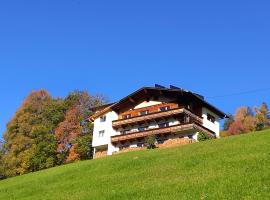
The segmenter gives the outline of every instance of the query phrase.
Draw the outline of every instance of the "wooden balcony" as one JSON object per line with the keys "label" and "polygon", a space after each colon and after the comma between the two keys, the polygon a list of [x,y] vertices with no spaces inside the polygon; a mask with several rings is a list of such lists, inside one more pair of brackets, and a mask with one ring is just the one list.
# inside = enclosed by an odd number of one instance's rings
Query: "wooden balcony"
{"label": "wooden balcony", "polygon": [[196,121],[198,123],[202,124],[202,118],[194,114],[188,110],[184,108],[175,108],[177,109],[166,110],[168,111],[163,111],[152,113],[142,116],[138,116],[126,119],[122,119],[114,121],[113,122],[112,124],[113,128],[118,128],[124,126],[141,123],[154,120],[165,118],[182,114],[184,114],[190,117]]}
{"label": "wooden balcony", "polygon": [[173,126],[162,128],[150,129],[145,131],[139,132],[135,132],[123,135],[112,136],[111,139],[112,143],[122,142],[142,138],[153,135],[170,134],[185,134],[192,133],[195,131],[200,131],[205,132],[210,135],[213,135],[214,133],[201,125],[197,123],[191,123],[187,124],[181,124]]}

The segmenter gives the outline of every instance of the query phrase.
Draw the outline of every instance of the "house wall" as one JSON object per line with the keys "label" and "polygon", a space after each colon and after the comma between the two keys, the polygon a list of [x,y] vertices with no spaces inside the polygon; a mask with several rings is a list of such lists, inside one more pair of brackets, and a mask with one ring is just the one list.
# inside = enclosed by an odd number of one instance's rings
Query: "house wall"
{"label": "house wall", "polygon": [[[214,132],[215,132],[217,138],[218,137],[219,139],[220,135],[220,129],[219,116],[214,113],[208,109],[204,107],[202,109],[203,125],[205,127],[209,129]],[[207,119],[207,115],[208,113],[215,117],[215,119],[216,119],[214,123],[210,121]]]}
{"label": "house wall", "polygon": [[[120,135],[123,130],[122,128],[116,129],[118,130],[113,129],[112,125],[112,121],[119,119],[120,117],[116,112],[112,111],[109,111],[105,114],[106,118],[106,122],[101,122],[100,117],[94,120],[94,126],[93,139],[92,144],[96,151],[102,155],[105,153],[108,155],[112,155],[114,153],[119,151],[119,146],[112,145],[111,140],[111,136]],[[159,107],[169,105],[171,109],[179,107],[177,103],[162,102],[156,101],[149,101],[147,102],[143,102],[134,107],[136,110],[132,109],[120,114],[121,115],[128,114],[131,112],[133,117],[138,115],[139,112],[144,110],[146,106],[150,113],[159,111]],[[219,116],[218,116],[207,108],[203,107],[201,111],[203,119],[203,126],[215,132],[216,136],[219,137],[220,128],[219,121]],[[136,125],[129,128],[132,132],[137,132],[139,127],[148,125],[150,129],[158,128],[158,123],[169,122],[170,127],[171,126],[181,123],[176,119],[172,117],[166,121],[152,122],[149,124],[140,125],[140,126]],[[215,117],[216,121],[213,123],[207,119],[207,113],[208,113]],[[197,141],[198,132],[193,132],[195,133],[190,133],[185,136],[192,135],[193,140]],[[133,141],[134,142],[128,145],[132,148],[137,148],[137,142]],[[105,132],[103,137],[99,137],[99,132],[104,130]],[[174,137],[183,137],[177,135]],[[172,139],[178,139],[176,138],[169,138]]]}
{"label": "house wall", "polygon": [[[117,133],[112,127],[112,121],[117,120],[118,118],[117,112],[111,111],[103,115],[106,116],[106,120],[105,122],[101,122],[100,119],[102,117],[95,119],[94,124],[93,139],[92,143],[93,147],[97,147],[107,145],[108,147],[108,155],[111,155],[113,151],[117,151],[113,145],[111,143],[111,136],[116,135]],[[105,132],[103,137],[99,137],[99,132],[104,130]]]}

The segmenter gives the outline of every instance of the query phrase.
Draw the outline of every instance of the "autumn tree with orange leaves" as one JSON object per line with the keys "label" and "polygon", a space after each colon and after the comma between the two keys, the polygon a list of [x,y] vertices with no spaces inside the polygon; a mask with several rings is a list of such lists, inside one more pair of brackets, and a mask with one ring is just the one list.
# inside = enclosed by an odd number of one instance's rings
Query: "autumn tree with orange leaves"
{"label": "autumn tree with orange leaves", "polygon": [[91,158],[91,151],[92,125],[86,119],[91,113],[91,107],[98,106],[104,104],[106,100],[102,95],[95,96],[91,96],[86,92],[75,91],[69,94],[67,98],[63,99],[59,98],[53,98],[46,90],[32,91],[11,119],[4,134],[4,143],[1,148],[0,155],[1,160],[0,165],[0,178],[15,176],[48,168],[65,163]]}
{"label": "autumn tree with orange leaves", "polygon": [[225,136],[230,135],[234,135],[251,132],[257,130],[261,130],[270,127],[270,112],[266,103],[263,103],[260,107],[254,107],[253,111],[251,108],[247,107],[244,106],[237,109],[235,115],[230,117],[229,119],[225,120],[224,127],[224,131],[221,133],[225,135]]}
{"label": "autumn tree with orange leaves", "polygon": [[55,134],[58,142],[58,146],[57,151],[59,160],[63,163],[67,163],[91,158],[92,154],[92,150],[91,145],[93,128],[92,124],[85,120],[92,113],[90,108],[102,105],[107,101],[102,95],[94,96],[89,96],[87,92],[76,91],[69,94],[69,95],[65,100],[65,104],[69,106],[70,110],[65,114],[65,120],[59,124],[55,131]]}

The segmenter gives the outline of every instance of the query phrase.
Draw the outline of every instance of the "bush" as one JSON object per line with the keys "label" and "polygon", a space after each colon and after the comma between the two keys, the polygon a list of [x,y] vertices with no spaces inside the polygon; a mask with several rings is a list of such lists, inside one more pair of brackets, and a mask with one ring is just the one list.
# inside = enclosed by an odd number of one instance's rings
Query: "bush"
{"label": "bush", "polygon": [[212,137],[207,134],[203,132],[200,132],[198,135],[198,141],[201,141],[199,142],[209,140],[211,139],[214,139],[214,137]]}
{"label": "bush", "polygon": [[257,123],[256,126],[256,131],[260,131],[264,129],[265,126],[264,123]]}
{"label": "bush", "polygon": [[154,136],[150,136],[146,138],[147,149],[155,149],[156,147],[155,143],[156,145],[156,137]]}

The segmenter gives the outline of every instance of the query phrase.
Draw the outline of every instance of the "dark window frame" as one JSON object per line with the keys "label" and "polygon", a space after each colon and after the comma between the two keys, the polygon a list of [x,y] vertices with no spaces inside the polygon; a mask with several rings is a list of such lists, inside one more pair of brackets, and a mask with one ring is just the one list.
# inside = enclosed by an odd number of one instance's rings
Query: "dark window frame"
{"label": "dark window frame", "polygon": [[140,111],[139,114],[140,116],[144,116],[149,114],[149,110],[143,110],[145,111]]}
{"label": "dark window frame", "polygon": [[99,130],[99,138],[105,137],[104,136],[105,134],[105,130],[101,130],[100,132]]}
{"label": "dark window frame", "polygon": [[104,115],[100,117],[100,122],[106,122],[107,118],[106,115]]}
{"label": "dark window frame", "polygon": [[159,111],[163,112],[167,111],[171,109],[170,106],[162,106],[164,107],[160,107],[159,110]]}
{"label": "dark window frame", "polygon": [[142,127],[138,127],[138,132],[142,132],[147,130],[149,127],[148,126],[144,126]]}
{"label": "dark window frame", "polygon": [[170,126],[169,122],[162,122],[164,123],[159,123],[158,126],[160,128],[165,128]]}
{"label": "dark window frame", "polygon": [[207,120],[213,123],[217,122],[216,121],[216,118],[212,115],[209,113],[207,113]]}

